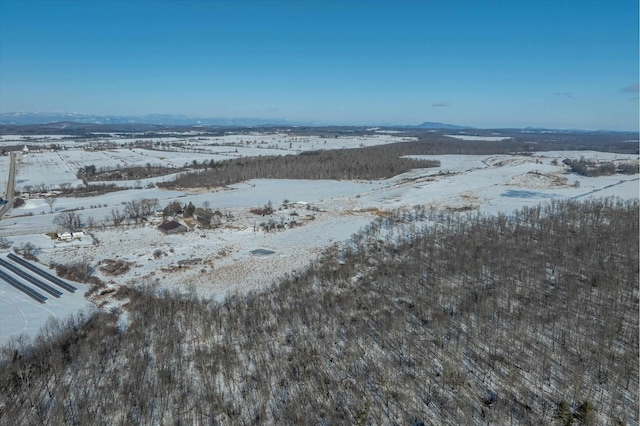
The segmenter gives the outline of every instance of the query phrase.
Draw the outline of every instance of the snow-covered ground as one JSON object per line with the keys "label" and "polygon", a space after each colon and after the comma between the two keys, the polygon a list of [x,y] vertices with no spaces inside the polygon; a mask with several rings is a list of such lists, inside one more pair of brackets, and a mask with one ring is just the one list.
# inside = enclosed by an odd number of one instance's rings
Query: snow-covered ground
{"label": "snow-covered ground", "polygon": [[36,189],[40,185],[47,187],[58,187],[62,184],[67,184],[73,187],[84,184],[81,180],[76,177],[77,169],[74,169],[62,159],[59,153],[55,152],[49,152],[45,154],[32,154],[18,155],[17,159],[15,189],[20,192],[29,192]]}
{"label": "snow-covered ground", "polygon": [[[29,241],[40,248],[36,254],[44,265],[54,262],[63,263],[82,258],[91,261],[97,274],[109,286],[148,284],[162,288],[180,289],[219,299],[230,292],[264,288],[284,275],[307,265],[326,247],[344,241],[384,211],[418,205],[435,206],[452,210],[480,210],[488,213],[507,212],[526,205],[534,205],[548,200],[612,195],[628,199],[639,197],[638,175],[619,175],[590,178],[568,173],[561,159],[582,157],[603,160],[638,159],[632,156],[586,152],[542,152],[530,156],[514,155],[469,156],[457,155],[429,156],[442,162],[439,168],[414,170],[390,179],[374,181],[334,181],[254,180],[212,191],[196,190],[187,192],[150,189],[120,191],[93,198],[61,198],[56,201],[53,214],[42,199],[29,199],[24,207],[13,210],[0,221],[0,237],[5,236],[14,247]],[[95,229],[81,241],[57,242],[43,234],[55,230],[52,220],[60,210],[79,208],[84,221],[91,216],[99,223],[115,208],[122,208],[124,202],[144,198],[158,198],[161,208],[175,200],[222,211],[226,218],[220,229],[202,229],[187,221],[195,230],[182,234],[166,235],[158,231],[155,224],[115,228]],[[44,324],[51,312],[60,315],[49,306],[32,303],[11,287],[0,281],[3,303],[12,308],[0,309],[1,343],[10,335],[24,331],[32,335],[38,324]],[[131,269],[119,275],[110,275],[99,268],[100,262],[106,259],[128,262]],[[60,312],[71,312],[87,305],[83,298],[64,297],[55,302],[65,306]],[[270,221],[288,223],[295,219],[297,226],[271,232],[262,231],[259,224]],[[271,200],[276,212],[267,218],[250,213],[250,209],[265,206]],[[29,318],[29,327],[13,323],[17,316]],[[92,302],[109,307],[113,301],[98,297]],[[250,253],[257,249],[271,250],[274,254],[261,256]],[[19,172],[23,179],[28,179],[23,160]]]}
{"label": "snow-covered ground", "polygon": [[6,198],[6,190],[8,175],[8,171],[10,167],[10,156],[0,156],[0,197]]}
{"label": "snow-covered ground", "polygon": [[60,140],[66,140],[76,138],[72,135],[0,135],[0,142],[4,142],[19,141],[23,142],[26,141],[37,141],[41,142],[50,141],[56,142]]}
{"label": "snow-covered ground", "polygon": [[459,135],[443,135],[445,136],[461,140],[474,141],[499,141],[511,139],[511,137],[499,136],[483,136],[467,135],[461,134]]}
{"label": "snow-covered ground", "polygon": [[[198,163],[227,160],[237,158],[263,156],[294,155],[304,151],[331,149],[348,149],[401,142],[412,141],[416,138],[382,134],[376,134],[364,136],[344,136],[337,138],[314,136],[294,136],[284,133],[251,133],[220,136],[200,136],[137,138],[108,137],[89,140],[62,136],[35,135],[31,136],[13,135],[1,135],[0,145],[28,144],[32,149],[27,152],[21,152],[18,158],[19,165],[16,180],[16,190],[22,192],[55,189],[63,185],[74,187],[84,184],[76,175],[81,168],[92,165],[99,171],[136,166],[156,166],[175,168],[191,165],[194,161]],[[122,187],[138,187],[174,179],[174,174],[154,178],[131,181],[116,181],[110,182]],[[0,158],[1,170],[7,170],[9,156]],[[54,143],[63,149],[54,151],[48,148]],[[141,144],[152,144],[155,149],[140,148]]]}
{"label": "snow-covered ground", "polygon": [[[74,283],[78,290],[74,293],[63,292],[61,298],[49,297],[45,304],[41,304],[2,281],[0,285],[0,344],[4,343],[11,337],[23,333],[29,336],[34,336],[47,321],[51,318],[63,319],[80,311],[95,309],[95,305],[84,297],[84,293],[88,290],[88,286],[82,284]],[[3,254],[0,258],[7,259]]]}

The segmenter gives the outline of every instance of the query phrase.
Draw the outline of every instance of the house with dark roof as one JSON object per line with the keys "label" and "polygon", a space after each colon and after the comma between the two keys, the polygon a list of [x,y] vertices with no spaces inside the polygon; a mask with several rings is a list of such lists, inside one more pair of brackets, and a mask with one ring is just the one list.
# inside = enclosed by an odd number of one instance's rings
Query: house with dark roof
{"label": "house with dark roof", "polygon": [[171,234],[182,233],[187,232],[188,228],[184,225],[174,220],[165,222],[158,227],[158,229],[166,234]]}

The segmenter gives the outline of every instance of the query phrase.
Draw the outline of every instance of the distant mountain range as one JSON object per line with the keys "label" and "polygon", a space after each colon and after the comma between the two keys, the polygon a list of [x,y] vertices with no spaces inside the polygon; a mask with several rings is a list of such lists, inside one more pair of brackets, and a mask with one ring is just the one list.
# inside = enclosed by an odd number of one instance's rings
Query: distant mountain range
{"label": "distant mountain range", "polygon": [[[16,113],[0,113],[0,125],[27,125],[57,123],[100,124],[147,124],[177,126],[208,126],[243,127],[278,126],[326,126],[332,123],[305,122],[301,121],[292,121],[285,119],[230,118],[209,118],[167,114],[153,114],[138,116],[92,115],[74,113],[42,112],[33,113],[27,112],[18,112]],[[417,128],[422,129],[468,129],[472,127],[434,122],[425,122],[414,126],[391,125],[383,127]]]}
{"label": "distant mountain range", "polygon": [[207,126],[220,126],[253,127],[268,125],[313,125],[309,123],[294,123],[284,119],[220,118],[205,118],[182,115],[160,114],[153,114],[138,116],[92,115],[73,113],[42,112],[35,113],[20,112],[16,113],[0,113],[0,125],[22,125],[43,124],[63,122],[70,122],[84,124],[149,124],[179,126],[183,125],[188,126],[198,125]]}
{"label": "distant mountain range", "polygon": [[449,129],[453,130],[468,129],[473,129],[469,126],[462,126],[456,125],[437,122],[424,122],[415,126],[410,126],[414,128],[427,129]]}
{"label": "distant mountain range", "polygon": [[[390,128],[409,130],[413,129],[461,131],[462,130],[487,131],[492,129],[428,121],[415,125],[378,124],[372,123],[365,126],[354,126],[327,122],[295,121],[278,118],[269,119],[247,118],[198,117],[192,116],[168,114],[152,114],[136,116],[112,115],[96,115],[73,113],[49,112],[15,112],[11,113],[0,113],[0,126],[45,126],[60,130],[66,128],[87,128],[87,126],[101,126],[108,125],[142,130],[143,126],[151,129],[159,127],[180,127],[184,126],[195,127],[203,126],[248,128],[255,127],[291,127],[295,126],[306,127],[367,127]],[[523,132],[545,132],[560,133],[564,132],[593,133],[608,133],[613,131],[606,130],[552,129],[537,127],[527,127],[523,128],[504,128],[492,130],[507,130]],[[637,133],[635,131],[623,133]]]}

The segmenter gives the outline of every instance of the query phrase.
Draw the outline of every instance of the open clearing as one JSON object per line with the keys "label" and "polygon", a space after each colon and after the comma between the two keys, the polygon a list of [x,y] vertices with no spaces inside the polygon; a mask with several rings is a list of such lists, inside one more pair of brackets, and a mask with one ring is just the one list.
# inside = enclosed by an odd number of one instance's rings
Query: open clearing
{"label": "open clearing", "polygon": [[[637,162],[637,156],[581,151],[577,152],[539,152],[532,155],[445,155],[423,157],[440,161],[440,167],[414,170],[389,179],[372,181],[251,180],[224,188],[183,191],[158,189],[154,183],[167,177],[148,179],[132,189],[83,198],[59,197],[51,208],[41,196],[30,196],[23,207],[13,209],[0,222],[0,236],[8,240],[10,248],[0,249],[0,257],[25,243],[32,243],[38,248],[35,254],[43,265],[85,259],[91,262],[97,276],[107,284],[106,290],[89,301],[82,296],[89,287],[80,285],[77,293],[40,305],[4,283],[0,283],[0,345],[13,335],[23,332],[32,337],[51,316],[59,318],[94,305],[104,308],[118,305],[109,295],[120,286],[148,284],[157,287],[194,291],[203,296],[221,299],[231,292],[261,289],[288,273],[305,267],[326,247],[342,243],[377,216],[387,211],[424,205],[456,211],[509,212],[521,207],[551,200],[592,196],[618,196],[626,199],[639,197],[638,174],[588,177],[569,173],[561,159],[583,157],[609,161],[621,159]],[[69,184],[73,187],[83,183],[74,175],[78,168],[93,164],[99,167],[115,168],[148,163],[179,167],[188,162],[278,152],[286,154],[319,147],[338,148],[397,142],[399,138],[387,135],[332,140],[318,137],[293,138],[286,135],[248,135],[187,139],[190,147],[173,152],[125,147],[93,152],[56,138],[55,143],[67,143],[68,150],[23,153],[18,164],[16,185],[21,192],[28,186]],[[176,218],[191,227],[191,232],[166,236],[157,229],[159,221],[121,227],[97,226],[80,239],[67,242],[52,239],[44,234],[57,230],[52,219],[63,210],[77,209],[85,222],[90,218],[101,224],[113,209],[122,209],[128,201],[156,197],[161,208],[174,201],[217,209],[226,217],[219,229],[203,229],[191,219]],[[250,210],[264,206],[273,203],[274,214],[264,216],[252,214]],[[103,262],[127,264],[115,274],[98,266]],[[175,144],[175,138],[158,138],[157,144]],[[103,142],[127,143],[122,139],[114,138]],[[263,225],[274,225],[272,232],[265,232]],[[260,255],[259,249],[274,253]]]}

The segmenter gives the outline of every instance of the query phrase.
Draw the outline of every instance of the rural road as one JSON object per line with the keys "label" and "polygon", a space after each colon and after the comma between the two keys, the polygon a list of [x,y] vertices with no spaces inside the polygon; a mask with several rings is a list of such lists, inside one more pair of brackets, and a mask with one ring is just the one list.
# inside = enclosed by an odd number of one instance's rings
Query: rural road
{"label": "rural road", "polygon": [[11,159],[9,171],[9,176],[7,182],[6,193],[6,197],[7,203],[0,207],[0,218],[7,212],[9,211],[13,203],[14,196],[13,198],[15,183],[15,166],[16,160],[15,153],[10,153]]}

